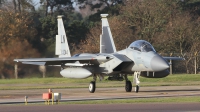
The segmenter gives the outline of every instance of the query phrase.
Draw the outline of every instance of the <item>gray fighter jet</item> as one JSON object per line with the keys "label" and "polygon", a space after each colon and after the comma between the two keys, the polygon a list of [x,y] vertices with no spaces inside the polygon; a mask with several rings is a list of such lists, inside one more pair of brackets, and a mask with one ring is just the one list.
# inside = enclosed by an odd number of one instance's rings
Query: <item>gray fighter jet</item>
{"label": "gray fighter jet", "polygon": [[57,58],[44,58],[22,59],[13,59],[17,62],[21,62],[24,64],[42,65],[47,66],[60,66],[61,68],[60,74],[64,77],[71,78],[86,78],[92,76],[94,80],[90,82],[89,87],[89,92],[94,93],[96,88],[96,82],[97,76],[101,81],[107,75],[109,80],[125,80],[125,92],[132,92],[132,83],[128,80],[127,76],[130,74],[134,74],[133,76],[135,84],[136,84],[135,88],[135,92],[139,92],[139,76],[150,78],[160,78],[165,77],[170,74],[168,70],[169,66],[167,60],[171,59],[174,60],[178,60],[183,59],[178,57],[163,57],[158,54],[150,43],[144,40],[139,40],[135,41],[129,45],[129,47],[125,49],[120,51],[116,51],[115,45],[112,36],[107,18],[108,14],[101,14],[102,26],[102,33],[100,36],[100,53],[94,54],[89,53],[85,53],[77,54],[71,57],[67,40],[64,27],[63,25],[62,16],[58,16],[58,35],[56,35],[56,47],[55,54],[60,56]]}

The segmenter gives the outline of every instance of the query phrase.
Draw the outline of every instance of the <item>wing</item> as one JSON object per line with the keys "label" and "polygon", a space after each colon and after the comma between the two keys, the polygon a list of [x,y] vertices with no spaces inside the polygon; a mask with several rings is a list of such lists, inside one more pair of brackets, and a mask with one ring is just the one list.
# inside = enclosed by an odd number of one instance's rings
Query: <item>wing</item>
{"label": "wing", "polygon": [[166,60],[185,60],[185,58],[179,57],[162,57]]}
{"label": "wing", "polygon": [[14,59],[14,61],[18,62],[22,62],[24,64],[40,65],[60,65],[68,63],[74,63],[78,61],[81,63],[91,64],[98,65],[102,63],[102,62],[106,62],[112,59],[113,59],[113,57],[103,56],[82,56],[80,57],[71,57],[55,58],[40,58],[24,59]]}

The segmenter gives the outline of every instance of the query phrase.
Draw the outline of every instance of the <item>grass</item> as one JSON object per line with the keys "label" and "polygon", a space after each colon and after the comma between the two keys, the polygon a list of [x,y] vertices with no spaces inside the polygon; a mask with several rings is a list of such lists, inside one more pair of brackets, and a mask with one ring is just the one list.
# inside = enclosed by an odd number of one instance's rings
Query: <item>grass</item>
{"label": "grass", "polygon": [[[92,77],[85,79],[78,79],[58,78],[36,78],[16,79],[1,79],[0,82],[0,90],[4,90],[27,89],[45,89],[50,87],[53,88],[87,88],[90,81],[92,81]],[[183,86],[196,85],[200,85],[200,75],[190,74],[181,74],[177,75],[169,75],[168,77],[162,78],[148,78],[140,77],[140,79],[141,83],[140,86]],[[124,85],[124,81],[110,81],[106,80],[100,81],[98,79],[97,83],[97,87],[100,88],[105,87],[103,88],[110,87],[123,87]],[[133,76],[129,76],[129,80],[133,80]]]}

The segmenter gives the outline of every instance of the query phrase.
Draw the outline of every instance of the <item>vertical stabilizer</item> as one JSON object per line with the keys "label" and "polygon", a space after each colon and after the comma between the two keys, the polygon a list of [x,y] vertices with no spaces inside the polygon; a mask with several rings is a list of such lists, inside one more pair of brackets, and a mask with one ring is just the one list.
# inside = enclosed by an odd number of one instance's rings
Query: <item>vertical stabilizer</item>
{"label": "vertical stabilizer", "polygon": [[55,54],[58,55],[60,56],[58,57],[71,57],[70,51],[69,48],[67,39],[63,23],[62,16],[58,16],[57,18],[58,24],[58,35],[56,35],[56,43]]}
{"label": "vertical stabilizer", "polygon": [[102,34],[100,36],[100,53],[112,53],[116,52],[116,48],[114,43],[111,31],[109,25],[107,18],[108,14],[101,14],[102,26]]}

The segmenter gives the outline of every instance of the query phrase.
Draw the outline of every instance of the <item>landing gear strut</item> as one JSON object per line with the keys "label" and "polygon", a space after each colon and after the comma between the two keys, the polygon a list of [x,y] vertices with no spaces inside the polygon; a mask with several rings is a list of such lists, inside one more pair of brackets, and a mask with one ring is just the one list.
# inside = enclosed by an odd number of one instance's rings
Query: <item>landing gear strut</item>
{"label": "landing gear strut", "polygon": [[89,87],[89,91],[90,93],[94,93],[96,89],[96,78],[97,78],[96,74],[93,74],[93,81],[90,82]]}
{"label": "landing gear strut", "polygon": [[135,91],[137,94],[139,91],[139,83],[140,85],[139,77],[141,72],[134,72],[134,77],[133,82],[137,83],[136,84]]}
{"label": "landing gear strut", "polygon": [[127,75],[124,76],[126,82],[125,83],[125,88],[126,92],[131,92],[132,90],[132,85],[131,81],[128,80]]}

